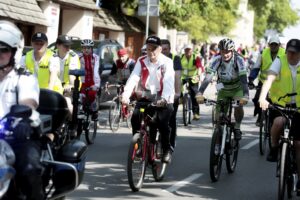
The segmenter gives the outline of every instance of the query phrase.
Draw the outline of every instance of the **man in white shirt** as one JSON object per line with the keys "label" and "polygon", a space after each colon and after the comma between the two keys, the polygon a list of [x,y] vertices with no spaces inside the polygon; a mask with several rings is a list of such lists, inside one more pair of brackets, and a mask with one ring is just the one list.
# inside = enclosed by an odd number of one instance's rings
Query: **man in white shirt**
{"label": "man in white shirt", "polygon": [[[157,113],[158,121],[157,125],[162,137],[163,162],[170,162],[172,151],[170,145],[170,133],[169,122],[173,109],[173,105],[175,92],[174,85],[174,80],[175,74],[173,66],[173,61],[169,58],[162,54],[161,41],[159,37],[151,36],[146,39],[147,51],[147,55],[139,58],[125,86],[123,95],[122,96],[122,103],[129,104],[129,99],[134,89],[138,100],[156,102],[161,108],[157,109]],[[136,107],[133,113],[132,120],[131,120],[133,132],[134,135],[140,128],[139,109]]]}

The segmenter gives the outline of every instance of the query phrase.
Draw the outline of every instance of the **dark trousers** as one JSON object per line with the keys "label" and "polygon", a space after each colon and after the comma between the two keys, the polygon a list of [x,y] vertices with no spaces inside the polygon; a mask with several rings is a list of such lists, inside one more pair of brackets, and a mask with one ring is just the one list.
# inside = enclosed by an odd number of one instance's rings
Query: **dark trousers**
{"label": "dark trousers", "polygon": [[[150,114],[148,115],[153,116],[155,112],[154,110],[156,110],[157,114],[155,123],[151,123],[150,128],[150,133],[152,143],[155,137],[156,129],[157,131],[157,128],[161,135],[161,139],[163,151],[171,150],[170,145],[170,130],[169,123],[171,115],[173,111],[173,104],[168,104],[166,107],[146,110],[145,114]],[[138,107],[136,106],[133,112],[132,119],[131,117],[132,128],[133,134],[137,133],[140,129],[141,124],[140,111]]]}
{"label": "dark trousers", "polygon": [[[15,164],[14,166],[16,171],[16,175],[14,179],[11,183],[11,186],[7,194],[8,198],[6,199],[23,199],[21,195],[26,196],[26,199],[35,200],[43,200],[44,198],[43,183],[42,179],[43,169],[44,169],[40,161],[41,157],[41,146],[39,141],[27,140],[17,141],[10,142],[8,141],[14,151],[16,158]],[[13,186],[16,185],[16,187]]]}
{"label": "dark trousers", "polygon": [[254,104],[254,116],[258,115],[256,114],[260,115],[261,111],[262,111],[259,104],[259,98],[261,91],[261,89],[263,84],[260,80],[257,86],[256,92],[254,98],[252,100]]}
{"label": "dark trousers", "polygon": [[177,134],[177,122],[176,117],[179,104],[179,98],[175,99],[175,100],[173,105],[174,109],[171,116],[170,120],[169,125],[171,129],[170,142],[171,147],[174,149],[175,147],[176,142],[175,142]]}
{"label": "dark trousers", "polygon": [[[200,115],[200,108],[195,97],[198,91],[198,83],[192,83],[192,81],[189,81],[189,87],[190,93],[192,104],[192,110],[194,115],[196,114]],[[185,84],[185,81],[183,80],[182,84]]]}

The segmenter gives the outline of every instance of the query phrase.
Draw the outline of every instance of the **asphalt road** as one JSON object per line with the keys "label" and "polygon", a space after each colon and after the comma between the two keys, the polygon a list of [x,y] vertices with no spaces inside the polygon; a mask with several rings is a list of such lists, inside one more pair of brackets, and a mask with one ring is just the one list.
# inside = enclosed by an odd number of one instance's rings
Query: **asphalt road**
{"label": "asphalt road", "polygon": [[[171,163],[168,167],[164,180],[161,182],[155,182],[149,169],[148,168],[143,187],[139,192],[134,193],[130,190],[127,179],[126,167],[128,147],[132,135],[124,122],[121,127],[117,133],[112,133],[109,128],[107,121],[107,110],[102,110],[100,115],[101,121],[96,141],[89,149],[84,179],[82,183],[75,192],[69,195],[67,199],[74,200],[89,200],[112,199],[116,200],[123,199],[155,199],[159,200],[178,199],[211,199],[230,200],[234,199],[243,200],[272,200],[277,198],[277,179],[275,175],[276,164],[267,162],[264,156],[259,155],[258,138],[258,127],[255,126],[256,117],[253,117],[253,106],[251,102],[245,107],[245,117],[241,128],[243,132],[236,171],[232,174],[228,174],[224,162],[220,180],[212,184],[209,174],[209,153],[212,129],[211,118],[211,107],[201,105],[201,120],[192,122],[188,127],[182,126],[181,107],[178,113],[178,132],[177,145]],[[211,90],[207,96],[212,97],[214,93]]]}

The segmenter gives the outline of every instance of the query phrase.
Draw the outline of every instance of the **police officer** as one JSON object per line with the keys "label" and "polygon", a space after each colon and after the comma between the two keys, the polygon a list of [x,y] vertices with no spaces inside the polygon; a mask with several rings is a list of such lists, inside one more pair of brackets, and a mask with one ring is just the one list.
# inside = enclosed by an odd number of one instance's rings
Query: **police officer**
{"label": "police officer", "polygon": [[34,49],[28,52],[21,58],[20,65],[25,68],[26,68],[33,74],[37,77],[40,88],[44,88],[53,90],[62,93],[62,87],[61,82],[58,78],[59,68],[59,63],[54,61],[53,56],[54,52],[47,48],[48,44],[48,40],[47,35],[41,32],[37,32],[32,36],[31,43]]}
{"label": "police officer", "polygon": [[[34,121],[38,121],[38,113],[34,111],[37,107],[39,102],[39,92],[38,83],[35,77],[29,74],[24,74],[18,71],[16,67],[19,60],[17,59],[24,46],[24,40],[21,31],[12,23],[5,21],[0,21],[0,99],[1,97],[0,106],[0,119],[10,112],[11,106],[18,104],[25,105],[31,108],[34,114],[30,117]],[[41,177],[43,168],[40,162],[41,150],[39,141],[30,139],[23,137],[28,131],[24,132],[25,128],[31,128],[29,123],[25,124],[22,127],[18,126],[14,129],[13,135],[15,139],[8,141],[12,147],[16,156],[15,168],[17,172],[15,179],[16,181],[16,185],[20,190],[23,195],[22,197],[10,197],[10,199],[24,199],[39,200],[44,199],[44,196],[42,186],[42,179]],[[15,195],[17,193],[8,191],[10,192],[7,193]]]}
{"label": "police officer", "polygon": [[59,74],[60,81],[62,82],[63,87],[64,91],[64,95],[66,98],[69,110],[72,113],[73,108],[70,97],[71,95],[71,88],[74,87],[74,83],[75,77],[69,75],[69,70],[78,69],[80,69],[80,62],[79,57],[74,51],[70,49],[72,42],[72,38],[66,35],[59,35],[56,41],[57,52],[54,55],[56,62],[58,62],[60,67]]}

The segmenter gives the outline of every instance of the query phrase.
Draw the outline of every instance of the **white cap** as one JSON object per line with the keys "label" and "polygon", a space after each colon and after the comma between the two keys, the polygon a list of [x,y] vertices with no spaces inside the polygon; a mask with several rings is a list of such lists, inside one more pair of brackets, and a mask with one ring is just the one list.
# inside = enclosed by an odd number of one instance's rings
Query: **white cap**
{"label": "white cap", "polygon": [[280,40],[278,36],[276,35],[272,35],[269,39],[268,44],[274,43],[279,44],[280,44]]}
{"label": "white cap", "polygon": [[193,48],[192,44],[186,44],[184,47],[184,49],[193,49]]}

